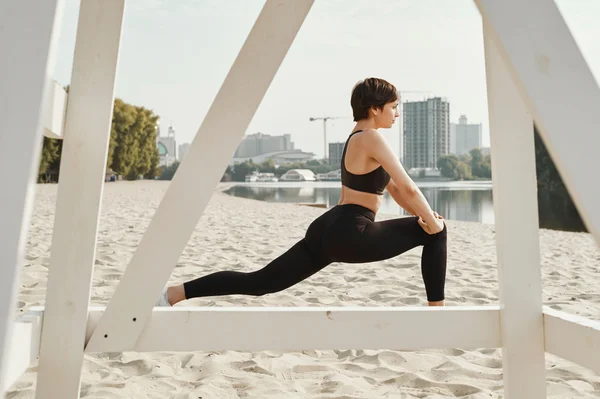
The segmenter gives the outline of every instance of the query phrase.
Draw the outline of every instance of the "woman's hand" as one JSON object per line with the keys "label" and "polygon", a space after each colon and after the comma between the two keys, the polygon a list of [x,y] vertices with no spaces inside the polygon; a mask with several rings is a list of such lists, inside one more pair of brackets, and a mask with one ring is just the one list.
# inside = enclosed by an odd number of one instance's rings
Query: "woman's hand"
{"label": "woman's hand", "polygon": [[420,217],[418,218],[418,222],[425,232],[431,235],[436,234],[440,232],[444,229],[444,221],[443,217],[436,212],[434,212],[435,220],[435,225],[431,226],[427,223]]}

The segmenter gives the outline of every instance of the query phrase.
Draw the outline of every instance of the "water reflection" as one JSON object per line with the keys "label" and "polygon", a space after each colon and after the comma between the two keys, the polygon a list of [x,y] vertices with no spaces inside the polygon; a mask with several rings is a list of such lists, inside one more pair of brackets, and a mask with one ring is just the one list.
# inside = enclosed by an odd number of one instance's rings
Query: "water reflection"
{"label": "water reflection", "polygon": [[[457,220],[487,223],[493,223],[494,219],[491,188],[487,189],[456,189],[440,187],[425,187],[420,189],[431,205],[433,209],[449,220]],[[294,187],[239,185],[228,189],[226,193],[234,196],[270,202],[299,203],[312,203],[325,204],[328,208],[337,204],[340,199],[340,187],[318,187],[314,186]],[[386,192],[384,196],[380,213],[392,215],[405,215],[404,210],[396,204],[392,197]]]}
{"label": "water reflection", "polygon": [[[477,222],[490,224],[494,223],[493,195],[491,183],[456,184],[452,183],[439,186],[435,184],[424,184],[420,188],[432,208],[449,220]],[[224,192],[234,196],[270,202],[299,203],[312,203],[325,204],[328,208],[337,204],[340,199],[340,187],[338,183],[303,183],[281,184],[240,183]],[[538,194],[539,218],[541,228],[570,231],[587,231],[577,211],[568,197],[552,192],[540,190]],[[385,192],[380,213],[388,215],[405,215],[403,209],[398,206],[390,195]]]}

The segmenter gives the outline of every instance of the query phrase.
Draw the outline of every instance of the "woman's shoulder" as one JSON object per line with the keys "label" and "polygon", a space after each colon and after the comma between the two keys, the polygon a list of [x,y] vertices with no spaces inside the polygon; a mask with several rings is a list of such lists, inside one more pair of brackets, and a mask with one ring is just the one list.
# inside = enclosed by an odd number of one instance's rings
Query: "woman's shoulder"
{"label": "woman's shoulder", "polygon": [[378,141],[379,140],[383,139],[383,135],[376,129],[365,129],[358,134],[354,135],[355,140],[358,142],[368,143],[373,141],[374,140]]}
{"label": "woman's shoulder", "polygon": [[383,149],[389,147],[385,138],[381,132],[375,129],[366,129],[359,134],[355,135],[356,140],[354,145],[359,148],[363,151],[370,154],[374,154],[379,153]]}

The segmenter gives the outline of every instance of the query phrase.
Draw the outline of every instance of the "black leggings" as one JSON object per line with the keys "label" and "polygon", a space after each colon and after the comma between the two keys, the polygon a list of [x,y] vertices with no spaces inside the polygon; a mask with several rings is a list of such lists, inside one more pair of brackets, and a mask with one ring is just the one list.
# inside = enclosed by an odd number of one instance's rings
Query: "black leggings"
{"label": "black leggings", "polygon": [[447,232],[446,227],[439,233],[432,235],[427,234],[419,225],[416,217],[406,217],[374,222],[375,214],[367,208],[357,205],[348,204],[334,206],[311,223],[304,237],[284,253],[259,270],[248,273],[229,271],[221,271],[184,283],[185,294],[187,299],[198,297],[238,294],[258,296],[281,291],[306,279],[333,262],[354,263],[363,263],[379,261],[394,257],[418,246],[423,246],[421,269],[428,301],[440,301],[445,299],[444,289],[445,285],[447,250]]}

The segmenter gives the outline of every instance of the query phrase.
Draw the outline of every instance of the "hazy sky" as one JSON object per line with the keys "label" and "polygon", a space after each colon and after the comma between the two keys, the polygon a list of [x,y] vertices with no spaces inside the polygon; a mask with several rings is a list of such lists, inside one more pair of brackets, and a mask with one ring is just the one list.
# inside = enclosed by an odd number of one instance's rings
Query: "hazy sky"
{"label": "hazy sky", "polygon": [[[483,48],[480,15],[472,0],[316,0],[306,20],[271,85],[246,133],[260,132],[273,135],[289,133],[297,148],[323,156],[322,122],[310,122],[309,117],[340,116],[347,118],[328,122],[328,141],[344,141],[353,125],[349,100],[352,87],[358,80],[371,76],[387,79],[403,91],[403,99],[418,100],[430,96],[446,97],[450,103],[451,122],[457,122],[460,115],[465,113],[470,123],[483,123],[483,144],[489,146],[489,136]],[[160,115],[163,134],[172,123],[179,143],[191,142],[265,1],[261,0],[127,0],[115,95],[132,104],[145,106]],[[600,0],[561,0],[557,3],[597,80],[600,75]],[[79,0],[66,0],[59,41],[55,79],[64,86],[70,82],[79,6]],[[384,133],[397,152],[399,124]]]}

